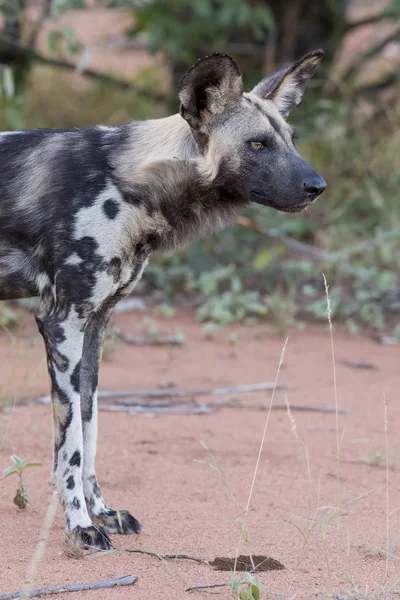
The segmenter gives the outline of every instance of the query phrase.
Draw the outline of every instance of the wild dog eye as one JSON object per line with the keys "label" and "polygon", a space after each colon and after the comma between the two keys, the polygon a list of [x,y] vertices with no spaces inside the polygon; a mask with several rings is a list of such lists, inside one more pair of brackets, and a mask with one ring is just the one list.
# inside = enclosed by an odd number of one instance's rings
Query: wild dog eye
{"label": "wild dog eye", "polygon": [[299,135],[298,137],[297,131],[293,129],[292,134],[292,140],[294,140],[298,139]]}
{"label": "wild dog eye", "polygon": [[264,146],[265,145],[261,142],[250,142],[250,146],[255,150],[261,150]]}

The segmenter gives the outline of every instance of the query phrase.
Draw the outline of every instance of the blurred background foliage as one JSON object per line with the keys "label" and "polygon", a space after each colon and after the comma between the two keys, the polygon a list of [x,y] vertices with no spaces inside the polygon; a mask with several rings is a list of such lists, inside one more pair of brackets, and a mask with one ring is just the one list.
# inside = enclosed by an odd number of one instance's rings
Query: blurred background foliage
{"label": "blurred background foliage", "polygon": [[0,0],[0,126],[4,131],[30,127],[74,127],[99,123],[113,125],[133,119],[161,117],[178,109],[176,89],[182,75],[197,57],[216,50],[231,53],[240,65],[248,89],[265,74],[290,62],[311,49],[323,46],[327,55],[303,102],[290,117],[299,134],[298,149],[327,180],[328,190],[310,212],[292,216],[256,206],[250,207],[237,226],[194,243],[187,251],[154,256],[138,292],[174,301],[192,301],[199,306],[198,315],[210,331],[235,321],[272,320],[280,329],[309,320],[325,319],[325,297],[321,273],[325,272],[331,288],[333,317],[345,322],[351,332],[363,327],[389,331],[400,337],[400,221],[399,198],[400,178],[400,104],[399,99],[400,37],[400,0]]}

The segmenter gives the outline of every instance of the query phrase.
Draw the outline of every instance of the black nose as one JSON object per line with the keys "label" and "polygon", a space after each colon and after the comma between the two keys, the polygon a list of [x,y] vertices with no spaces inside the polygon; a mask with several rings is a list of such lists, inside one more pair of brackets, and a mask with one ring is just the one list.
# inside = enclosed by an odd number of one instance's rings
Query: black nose
{"label": "black nose", "polygon": [[311,177],[308,181],[304,182],[304,189],[307,194],[309,198],[313,200],[323,193],[326,188],[326,183],[324,179],[320,176],[316,174],[315,176]]}

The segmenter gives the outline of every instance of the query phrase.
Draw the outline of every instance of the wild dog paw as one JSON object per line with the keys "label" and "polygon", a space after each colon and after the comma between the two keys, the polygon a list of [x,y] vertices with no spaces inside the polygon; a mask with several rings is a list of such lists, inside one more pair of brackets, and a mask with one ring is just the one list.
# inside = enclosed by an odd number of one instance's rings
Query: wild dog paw
{"label": "wild dog paw", "polygon": [[141,530],[141,525],[138,520],[131,515],[127,510],[116,510],[108,509],[96,516],[92,515],[93,522],[97,524],[109,534],[129,534],[134,533],[139,534]]}
{"label": "wild dog paw", "polygon": [[109,550],[113,548],[111,540],[104,528],[96,524],[85,528],[77,526],[71,533],[71,537],[75,545],[78,547],[86,549]]}

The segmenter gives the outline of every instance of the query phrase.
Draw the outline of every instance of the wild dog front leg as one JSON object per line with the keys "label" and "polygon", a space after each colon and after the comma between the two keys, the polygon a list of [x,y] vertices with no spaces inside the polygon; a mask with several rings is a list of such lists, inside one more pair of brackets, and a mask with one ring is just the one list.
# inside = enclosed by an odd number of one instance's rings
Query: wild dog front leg
{"label": "wild dog front leg", "polygon": [[54,459],[55,481],[64,510],[67,530],[71,532],[79,545],[91,548],[108,549],[112,546],[106,531],[94,526],[88,513],[84,496],[82,481],[83,457],[83,443],[79,385],[80,366],[82,353],[85,321],[79,318],[72,305],[62,309],[54,305],[51,300],[43,300],[39,308],[36,318],[39,329],[45,341],[48,366],[51,382],[51,392],[54,428]]}
{"label": "wild dog front leg", "polygon": [[140,532],[141,524],[126,510],[116,511],[107,507],[100,491],[95,471],[95,459],[96,455],[98,420],[97,393],[98,373],[106,328],[116,299],[113,298],[96,313],[90,317],[85,330],[80,376],[81,408],[83,432],[83,489],[89,512],[94,522],[100,525],[109,533],[127,534]]}

